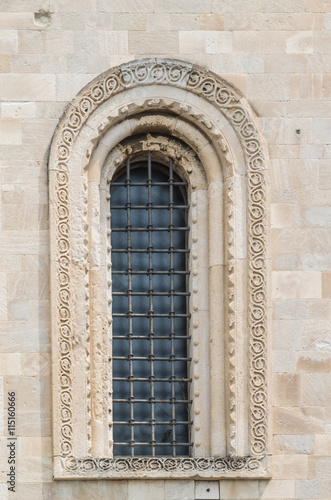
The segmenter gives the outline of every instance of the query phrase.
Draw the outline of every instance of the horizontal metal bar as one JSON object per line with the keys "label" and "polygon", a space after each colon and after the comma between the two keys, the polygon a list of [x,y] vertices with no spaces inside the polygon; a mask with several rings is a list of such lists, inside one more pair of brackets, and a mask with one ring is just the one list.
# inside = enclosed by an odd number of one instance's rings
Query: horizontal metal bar
{"label": "horizontal metal bar", "polygon": [[[155,420],[152,425],[172,425],[174,424],[170,421],[159,421]],[[138,421],[134,420],[134,425],[146,425],[150,426],[152,422],[148,421]],[[175,425],[192,425],[194,421],[177,421],[176,419]],[[127,421],[113,421],[113,425],[124,425],[128,426],[131,424]]]}
{"label": "horizontal metal bar", "polygon": [[113,356],[112,359],[115,360],[122,360],[130,362],[131,361],[139,361],[137,360],[144,361],[176,361],[174,362],[181,361],[191,361],[192,358],[182,357],[181,358],[177,357],[169,358],[171,357],[157,357],[153,355],[149,355],[149,357],[140,356],[136,356],[132,355],[132,357],[124,356]]}
{"label": "horizontal metal bar", "polygon": [[143,209],[147,210],[150,208],[153,210],[158,209],[164,209],[170,210],[171,208],[174,209],[189,209],[189,205],[175,205],[171,206],[167,205],[156,205],[152,204],[151,207],[147,205],[128,205],[130,206],[122,205],[115,205],[111,206],[111,210],[118,209],[122,210],[133,209]]}
{"label": "horizontal metal bar", "polygon": [[182,340],[180,339],[186,340],[190,340],[192,336],[188,335],[187,336],[181,335],[172,334],[165,336],[160,336],[152,333],[148,333],[148,335],[141,336],[133,335],[113,335],[111,339],[129,340],[145,340],[149,341],[149,340],[153,339],[153,341],[158,340]]}
{"label": "horizontal metal bar", "polygon": [[168,292],[149,292],[151,291],[143,292],[117,292],[113,292],[112,296],[127,296],[125,297],[132,296],[143,296],[147,297],[152,296],[171,296],[169,295],[176,296],[190,296],[190,292],[175,292],[171,290]]}
{"label": "horizontal metal bar", "polygon": [[146,314],[138,313],[126,312],[128,313],[113,313],[112,316],[115,317],[143,317],[148,318],[152,316],[155,318],[162,318],[160,317],[169,318],[173,318],[171,317],[178,318],[189,318],[192,316],[189,314],[177,314],[173,313],[163,314],[151,312]]}
{"label": "horizontal metal bar", "polygon": [[[193,446],[193,443],[183,443],[177,442],[175,443],[171,442],[167,443],[161,442],[153,442],[153,446],[157,446],[176,447],[182,447],[184,446],[189,447]],[[141,446],[148,446],[148,447],[152,446],[151,442],[135,442],[131,444],[129,442],[119,443],[115,443],[114,441],[113,445],[114,447],[121,446],[130,447],[130,446],[134,447]]]}
{"label": "horizontal metal bar", "polygon": [[152,253],[160,253],[162,254],[179,253],[187,254],[191,251],[187,249],[175,249],[171,250],[165,249],[153,249],[150,251],[147,249],[135,249],[131,248],[133,249],[112,249],[113,254],[114,253],[143,253],[147,254]]}
{"label": "horizontal metal bar", "polygon": [[[125,182],[117,182],[115,181],[111,183],[111,186],[122,186],[126,187],[127,185],[134,186],[143,186],[148,187],[148,181],[146,182],[133,182],[129,181]],[[153,182],[152,180],[151,186],[169,186],[169,182]],[[175,186],[188,186],[188,182],[181,182],[177,181],[179,182],[173,182],[172,185]]]}
{"label": "horizontal metal bar", "polygon": [[126,227],[114,228],[112,228],[111,232],[121,232],[126,233],[130,231],[131,233],[138,232],[168,232],[172,231],[181,232],[187,232],[191,229],[188,227],[176,227],[170,228],[169,226],[165,227],[151,227],[129,228],[127,225]]}
{"label": "horizontal metal bar", "polygon": [[128,404],[132,403],[136,403],[157,404],[161,403],[168,404],[188,404],[192,403],[192,400],[174,400],[176,401],[168,400],[155,399],[151,401],[144,399],[137,399],[133,397],[130,398],[126,399],[113,399],[113,403],[124,403]]}
{"label": "horizontal metal bar", "polygon": [[166,276],[175,275],[189,275],[191,271],[170,271],[172,270],[164,271],[152,271],[148,270],[144,271],[137,271],[133,270],[131,271],[127,270],[123,271],[117,271],[113,270],[112,273],[114,275],[129,275],[127,274],[134,275],[146,275],[144,276],[151,275],[168,275]]}
{"label": "horizontal metal bar", "polygon": [[163,378],[151,377],[147,378],[131,377],[133,378],[123,377],[113,377],[113,381],[134,382],[167,382],[171,383],[174,382],[187,383],[192,381],[192,379],[184,378],[175,378],[177,379]]}

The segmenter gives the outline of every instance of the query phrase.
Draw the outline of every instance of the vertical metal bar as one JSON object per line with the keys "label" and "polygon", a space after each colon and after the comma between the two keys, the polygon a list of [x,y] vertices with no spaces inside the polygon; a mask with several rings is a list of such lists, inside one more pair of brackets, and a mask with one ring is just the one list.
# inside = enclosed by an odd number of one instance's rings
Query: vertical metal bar
{"label": "vertical metal bar", "polygon": [[[126,242],[121,250],[127,254],[127,270],[113,269],[114,273],[127,274],[127,289],[124,293],[120,287],[117,291],[114,284],[113,293],[117,295],[128,295],[128,306],[127,313],[113,310],[114,317],[127,316],[128,320],[127,341],[127,357],[114,356],[114,359],[126,359],[129,374],[125,379],[129,385],[129,397],[124,398],[120,392],[114,393],[114,402],[126,401],[129,406],[129,416],[125,422],[129,427],[129,438],[122,442],[120,434],[113,446],[128,446],[130,450],[129,454],[134,457],[137,452],[137,444],[135,440],[142,441],[141,446],[150,448],[149,455],[153,457],[157,456],[157,446],[163,447],[160,454],[170,446],[170,453],[174,458],[185,448],[190,454],[189,449],[192,445],[185,438],[181,439],[184,434],[176,433],[178,422],[190,434],[189,412],[187,422],[182,410],[184,401],[188,401],[186,407],[189,411],[190,402],[184,392],[184,383],[186,389],[187,373],[184,373],[184,368],[177,371],[177,360],[185,357],[181,349],[176,343],[176,318],[185,316],[183,309],[175,311],[175,303],[176,295],[183,293],[175,290],[175,274],[189,273],[187,258],[183,269],[180,265],[175,271],[176,259],[176,253],[181,247],[175,248],[177,231],[181,231],[188,228],[181,228],[181,223],[176,223],[175,210],[182,204],[176,202],[177,184],[174,178],[173,160],[169,159],[169,177],[168,182],[154,182],[151,152],[149,152],[146,162],[139,175],[143,177],[144,182],[137,183],[131,179],[131,161],[127,161],[125,182],[120,183],[113,182],[114,186],[121,185],[126,186],[126,225],[121,230],[126,233]],[[154,226],[155,208],[152,197],[154,186],[163,185],[162,194],[170,193],[168,203],[163,202],[168,211],[168,223],[169,245],[161,245],[164,252],[168,252],[169,258],[169,269],[165,272],[169,275],[170,285],[168,296],[170,301],[167,316],[170,320],[170,327],[168,337],[170,344],[171,354],[165,357],[161,355],[154,358],[158,342],[167,342],[164,337],[155,337],[154,332],[155,302],[153,297],[164,293],[154,292],[154,274],[164,274],[158,263],[155,271],[153,267],[155,250],[153,246],[155,230],[165,230]],[[133,232],[138,228],[132,226],[133,209],[137,208],[134,203],[133,194],[131,187],[137,184],[137,189],[147,191],[147,202],[145,206],[147,210],[148,220],[146,229],[148,242],[144,250],[148,256],[148,263],[145,269],[139,273],[148,277],[148,291],[144,293],[148,298],[148,312],[139,313],[139,309],[133,312],[134,294],[142,295],[143,291],[133,292],[133,275],[138,273],[133,271],[133,252],[138,250],[134,246]],[[159,379],[155,364],[155,359],[166,360],[170,361],[169,393],[166,398],[170,404],[170,416],[160,420],[156,413],[156,403],[159,399],[155,386],[155,380]],[[143,381],[145,376],[150,384],[146,392],[139,401],[139,408],[134,406],[135,385],[139,380]],[[133,332],[134,316],[141,316],[148,319],[148,336],[142,332]],[[148,357],[149,363],[149,376],[145,374],[143,378],[133,377],[136,372],[134,365],[135,361],[138,365]],[[148,345],[149,355],[136,351],[134,341],[136,335],[144,336]],[[168,429],[162,438],[158,439],[157,424],[167,425]],[[142,438],[141,425],[150,427],[150,440]],[[177,403],[176,397],[177,383],[182,381],[182,395]],[[149,404],[149,418],[145,417],[140,403]],[[114,417],[114,422],[118,425],[125,425],[119,412],[119,418]],[[170,443],[165,442],[169,437],[169,425],[172,433]],[[183,209],[187,218],[187,207],[184,200]],[[140,422],[139,427],[134,429],[135,420]],[[183,338],[183,331],[178,337]]]}
{"label": "vertical metal bar", "polygon": [[172,418],[171,422],[172,430],[172,439],[171,443],[172,447],[172,454],[174,458],[176,455],[176,408],[175,385],[175,344],[174,340],[175,330],[175,323],[174,318],[175,314],[174,301],[174,230],[173,209],[174,205],[173,188],[173,161],[170,157],[169,164],[169,220],[170,242],[169,250],[170,252],[170,319],[171,357],[171,394]]}
{"label": "vertical metal bar", "polygon": [[132,315],[133,312],[132,307],[132,264],[131,259],[132,255],[131,253],[132,249],[131,234],[131,206],[130,187],[131,183],[130,170],[130,161],[128,158],[126,169],[126,194],[127,198],[126,202],[127,222],[127,253],[128,275],[128,331],[129,353],[128,357],[129,367],[129,389],[130,419],[129,423],[130,429],[130,453],[133,458],[134,454],[134,404],[133,381],[133,343],[132,338],[133,334]]}
{"label": "vertical metal bar", "polygon": [[151,454],[153,458],[155,455],[155,406],[154,367],[154,332],[153,317],[154,313],[153,306],[153,256],[152,233],[153,229],[152,212],[152,177],[151,156],[151,152],[148,152],[148,230],[148,255],[149,261],[147,274],[149,278],[149,289],[148,293],[149,297],[149,324],[150,346],[150,396],[151,412],[150,416],[151,432]]}

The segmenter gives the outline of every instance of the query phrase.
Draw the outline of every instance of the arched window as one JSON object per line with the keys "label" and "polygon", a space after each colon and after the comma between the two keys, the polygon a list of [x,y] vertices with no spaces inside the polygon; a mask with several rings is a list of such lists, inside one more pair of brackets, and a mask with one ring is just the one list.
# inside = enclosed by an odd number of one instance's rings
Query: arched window
{"label": "arched window", "polygon": [[270,475],[267,342],[268,320],[267,149],[255,115],[241,94],[213,73],[185,62],[157,59],[130,62],[101,75],[85,88],[68,107],[53,138],[49,164],[50,194],[50,229],[53,384],[54,475],[57,479],[84,478],[134,479],[143,478],[201,478],[220,479],[226,477],[266,478]]}
{"label": "arched window", "polygon": [[190,359],[188,323],[189,318],[188,263],[188,228],[187,182],[183,182],[174,172],[172,158],[167,166],[154,162],[150,151],[145,160],[128,159],[125,167],[119,170],[110,184],[112,288],[112,332],[113,388],[112,392],[113,438],[114,456],[173,456],[190,455],[192,445],[190,441],[191,413],[190,388]]}

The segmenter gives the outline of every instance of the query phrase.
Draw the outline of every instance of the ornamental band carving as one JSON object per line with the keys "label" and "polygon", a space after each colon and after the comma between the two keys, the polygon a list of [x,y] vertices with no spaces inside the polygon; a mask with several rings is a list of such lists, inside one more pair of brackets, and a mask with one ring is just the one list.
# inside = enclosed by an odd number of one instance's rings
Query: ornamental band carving
{"label": "ornamental band carving", "polygon": [[[256,120],[241,95],[227,83],[212,73],[184,62],[156,59],[128,63],[103,74],[86,87],[72,102],[59,125],[52,147],[53,168],[55,172],[53,217],[55,230],[56,254],[53,263],[57,280],[53,285],[57,290],[53,312],[57,319],[56,341],[59,354],[57,374],[60,390],[58,414],[59,424],[59,451],[63,477],[76,477],[93,476],[93,472],[97,473],[96,477],[120,477],[122,473],[140,471],[148,473],[153,477],[153,473],[163,471],[165,477],[173,471],[198,473],[207,472],[218,477],[226,473],[249,476],[266,474],[266,460],[268,453],[267,347],[267,262],[265,173],[267,166],[266,150]],[[73,181],[70,176],[70,166],[72,149],[84,125],[93,115],[95,111],[113,97],[129,89],[147,85],[174,86],[197,95],[210,103],[222,113],[235,131],[240,142],[245,159],[247,178],[247,236],[248,258],[248,326],[249,335],[250,451],[247,457],[203,458],[106,458],[74,457],[73,442],[73,388],[74,338],[72,310],[73,302],[71,269],[72,261],[71,240],[72,236],[70,188]],[[233,238],[233,182],[229,179],[226,192],[228,209],[227,220],[227,262],[228,312],[227,316],[229,391],[229,412],[230,454],[235,454],[236,412],[236,381],[235,346],[236,328],[233,311],[236,286],[233,277],[234,257],[231,245]],[[212,125],[201,117],[200,124],[210,131]],[[161,103],[151,100],[150,107],[157,110]],[[227,150],[224,141],[221,148]]]}
{"label": "ornamental band carving", "polygon": [[107,472],[114,473],[116,478],[116,473],[131,472],[135,473],[144,472],[156,473],[161,471],[166,473],[181,472],[195,474],[213,472],[218,473],[231,472],[235,473],[241,471],[248,472],[260,469],[260,461],[254,457],[247,457],[239,458],[235,457],[215,458],[148,458],[144,457],[138,458],[133,458],[125,457],[114,459],[82,459],[68,458],[63,460],[64,464],[64,468],[72,473],[91,473],[95,472],[100,473]]}

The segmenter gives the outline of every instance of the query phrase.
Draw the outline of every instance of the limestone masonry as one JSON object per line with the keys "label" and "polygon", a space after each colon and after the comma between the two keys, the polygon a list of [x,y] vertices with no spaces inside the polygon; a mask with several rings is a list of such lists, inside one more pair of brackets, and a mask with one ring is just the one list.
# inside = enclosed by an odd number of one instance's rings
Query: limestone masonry
{"label": "limestone masonry", "polygon": [[[22,499],[27,500],[261,500],[331,500],[331,0],[0,0],[0,457],[1,463],[0,500]],[[173,158],[175,174],[187,182],[188,204],[189,292],[190,382],[192,456],[121,457],[113,455],[112,356],[113,315],[111,240],[109,186],[118,169],[133,158],[145,158],[149,150],[161,165]]]}

